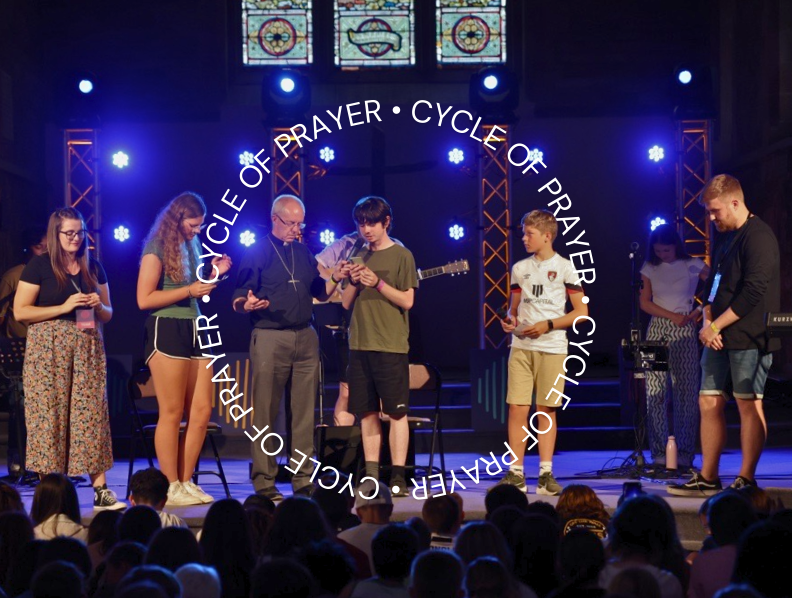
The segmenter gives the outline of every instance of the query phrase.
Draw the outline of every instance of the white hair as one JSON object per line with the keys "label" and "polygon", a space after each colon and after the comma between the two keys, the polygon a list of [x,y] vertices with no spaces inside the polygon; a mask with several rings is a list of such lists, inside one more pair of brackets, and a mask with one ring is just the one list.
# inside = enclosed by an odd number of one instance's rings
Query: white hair
{"label": "white hair", "polygon": [[271,216],[282,212],[284,205],[290,203],[294,202],[298,204],[305,214],[305,207],[303,202],[297,197],[293,195],[289,194],[282,194],[275,198],[272,205],[271,212]]}
{"label": "white hair", "polygon": [[177,570],[175,575],[181,584],[182,588],[182,598],[221,598],[221,584],[219,576],[214,568],[195,563],[190,563],[184,565]]}

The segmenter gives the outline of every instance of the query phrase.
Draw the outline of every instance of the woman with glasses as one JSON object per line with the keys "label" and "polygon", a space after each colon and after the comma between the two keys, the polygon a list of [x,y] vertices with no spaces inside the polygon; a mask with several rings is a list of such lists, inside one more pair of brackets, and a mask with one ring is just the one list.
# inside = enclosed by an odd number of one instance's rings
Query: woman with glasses
{"label": "woman with glasses", "polygon": [[[205,284],[196,277],[200,262],[201,244],[197,236],[204,222],[206,207],[201,197],[191,192],[185,192],[173,199],[158,215],[145,241],[137,286],[138,308],[151,311],[145,326],[145,357],[152,376],[159,407],[159,414],[155,435],[155,448],[160,468],[170,481],[167,505],[192,505],[212,502],[213,498],[191,480],[204,440],[211,413],[212,369],[207,367],[211,350],[200,348],[195,318],[200,315],[198,299],[211,293],[217,284]],[[206,280],[224,276],[232,266],[230,258],[224,255],[213,259],[211,271],[201,275]],[[181,435],[180,425],[183,418],[187,423]]]}
{"label": "woman with glasses", "polygon": [[33,258],[23,270],[14,303],[14,314],[18,320],[28,325],[27,343],[23,375],[28,433],[26,467],[41,474],[62,473],[73,477],[88,472],[94,489],[94,507],[98,509],[119,509],[125,507],[107,487],[105,472],[113,467],[112,447],[106,391],[106,361],[100,324],[107,323],[113,315],[106,274],[101,264],[90,256],[88,240],[82,215],[74,208],[63,208],[50,215],[47,233],[47,253]]}

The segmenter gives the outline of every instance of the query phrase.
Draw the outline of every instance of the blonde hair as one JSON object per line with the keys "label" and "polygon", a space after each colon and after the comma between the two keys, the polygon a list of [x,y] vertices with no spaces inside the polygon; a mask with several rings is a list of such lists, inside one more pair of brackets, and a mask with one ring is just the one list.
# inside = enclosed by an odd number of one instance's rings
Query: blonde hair
{"label": "blonde hair", "polygon": [[[60,230],[64,220],[76,220],[80,222],[81,230],[86,230],[86,224],[80,212],[73,208],[62,208],[52,213],[49,219],[47,233],[47,248],[52,268],[56,278],[59,290],[63,290],[66,286],[68,273],[66,251],[60,243]],[[88,288],[88,292],[96,292],[99,283],[97,277],[90,267],[90,251],[87,230],[76,253],[76,260],[80,267],[80,274],[81,280]]]}
{"label": "blonde hair", "polygon": [[181,224],[185,219],[203,217],[206,213],[206,207],[202,198],[194,192],[184,192],[175,198],[160,211],[144,242],[144,248],[151,242],[158,246],[161,252],[163,269],[164,273],[177,284],[189,279],[189,264],[191,260],[197,263],[200,244],[196,242],[187,244],[181,229]]}
{"label": "blonde hair", "polygon": [[557,222],[552,213],[546,210],[534,210],[522,216],[521,227],[530,226],[535,228],[544,234],[551,233],[551,240],[556,239],[558,228]]}
{"label": "blonde hair", "polygon": [[712,178],[706,185],[702,191],[699,198],[699,203],[703,205],[705,203],[712,200],[724,198],[728,200],[735,199],[744,204],[744,194],[741,185],[737,179],[727,174],[720,174]]}

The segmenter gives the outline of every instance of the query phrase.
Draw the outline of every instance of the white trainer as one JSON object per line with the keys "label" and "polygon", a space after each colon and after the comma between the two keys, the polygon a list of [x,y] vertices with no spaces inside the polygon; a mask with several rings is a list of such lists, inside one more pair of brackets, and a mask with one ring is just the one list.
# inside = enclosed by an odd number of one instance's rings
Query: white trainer
{"label": "white trainer", "polygon": [[182,488],[188,493],[192,495],[201,501],[201,503],[206,504],[213,502],[214,498],[203,490],[201,487],[190,480],[191,481],[182,482]]}
{"label": "white trainer", "polygon": [[201,500],[186,490],[181,482],[177,481],[170,483],[166,505],[169,506],[186,506],[202,504]]}

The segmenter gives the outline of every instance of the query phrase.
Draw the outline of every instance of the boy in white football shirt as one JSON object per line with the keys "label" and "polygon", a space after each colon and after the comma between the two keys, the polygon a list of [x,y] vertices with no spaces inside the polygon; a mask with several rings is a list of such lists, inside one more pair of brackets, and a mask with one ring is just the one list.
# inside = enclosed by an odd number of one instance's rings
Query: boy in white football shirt
{"label": "boy in white football shirt", "polygon": [[[528,418],[534,393],[536,397],[536,411],[543,414],[534,417],[533,426],[537,431],[540,465],[537,494],[558,495],[562,489],[553,476],[552,461],[557,433],[556,414],[564,388],[563,363],[567,355],[567,339],[565,329],[571,327],[577,317],[588,315],[582,286],[573,264],[553,251],[553,241],[557,234],[557,223],[553,214],[545,210],[534,210],[524,216],[521,222],[524,234],[522,239],[527,252],[533,255],[516,263],[511,272],[511,299],[507,319],[501,321],[504,332],[513,333],[508,369],[508,442],[517,458],[499,484],[513,485],[527,493],[523,466],[527,435],[523,427],[530,430]],[[567,298],[573,309],[566,313]],[[559,394],[550,393],[554,387]]]}

